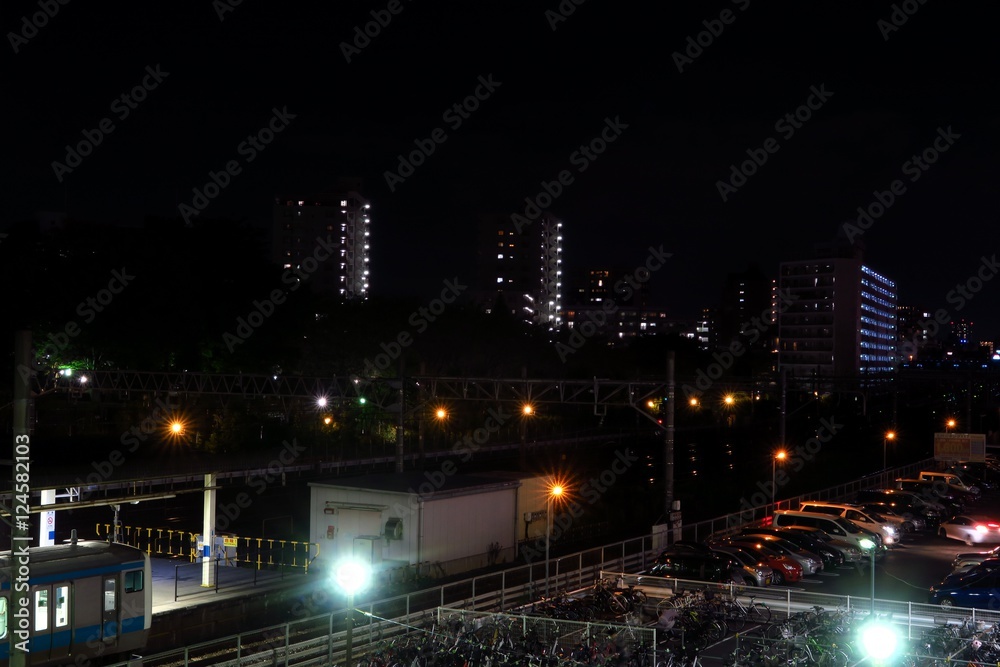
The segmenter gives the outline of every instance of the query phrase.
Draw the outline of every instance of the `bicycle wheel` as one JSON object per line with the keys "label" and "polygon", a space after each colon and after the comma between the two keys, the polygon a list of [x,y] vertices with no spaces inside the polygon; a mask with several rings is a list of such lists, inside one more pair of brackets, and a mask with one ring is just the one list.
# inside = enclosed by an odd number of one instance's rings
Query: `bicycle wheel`
{"label": "bicycle wheel", "polygon": [[746,614],[740,606],[733,602],[726,601],[724,604],[724,611],[727,625],[732,632],[742,632],[746,625],[748,619]]}
{"label": "bicycle wheel", "polygon": [[760,603],[754,603],[748,611],[748,615],[750,622],[754,623],[763,624],[769,623],[771,618],[771,610],[766,604]]}

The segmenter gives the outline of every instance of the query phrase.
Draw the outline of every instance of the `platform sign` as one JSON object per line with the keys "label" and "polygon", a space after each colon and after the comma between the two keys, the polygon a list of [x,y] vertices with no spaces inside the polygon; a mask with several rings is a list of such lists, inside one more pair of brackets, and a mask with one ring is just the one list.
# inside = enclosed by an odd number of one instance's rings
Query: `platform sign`
{"label": "platform sign", "polygon": [[985,434],[967,433],[934,433],[934,459],[940,461],[954,461],[985,462]]}

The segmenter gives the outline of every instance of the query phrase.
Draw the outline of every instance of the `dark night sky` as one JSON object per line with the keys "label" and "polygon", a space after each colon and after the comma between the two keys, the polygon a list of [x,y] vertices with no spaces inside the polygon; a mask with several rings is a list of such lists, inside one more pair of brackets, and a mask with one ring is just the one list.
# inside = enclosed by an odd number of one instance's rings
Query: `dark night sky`
{"label": "dark night sky", "polygon": [[[447,277],[472,277],[476,216],[483,211],[514,213],[564,168],[575,178],[549,209],[565,220],[567,271],[607,264],[635,267],[660,243],[675,256],[655,277],[655,300],[680,317],[716,302],[724,275],[754,262],[773,275],[780,260],[806,258],[814,242],[831,239],[841,224],[898,178],[907,189],[863,236],[869,264],[898,282],[901,301],[976,321],[975,337],[1000,339],[1000,280],[992,281],[959,311],[947,294],[997,251],[996,172],[998,133],[995,5],[985,2],[908,1],[912,16],[886,36],[878,24],[904,9],[889,2],[775,3],[747,0],[655,5],[586,0],[552,30],[546,11],[558,11],[559,3],[441,3],[400,1],[401,10],[348,64],[340,47],[387,2],[285,3],[244,0],[219,20],[216,3],[67,3],[15,53],[10,33],[23,31],[23,17],[40,11],[37,2],[5,2],[3,222],[27,219],[37,210],[68,211],[72,217],[136,224],[147,214],[169,216],[229,160],[239,160],[243,169],[202,214],[268,222],[274,193],[327,190],[338,176],[362,176],[373,205],[373,286],[376,293],[432,295]],[[391,192],[382,174],[439,126],[448,137],[415,173]],[[772,136],[780,148],[724,203],[715,184]],[[51,165],[106,117],[116,126],[80,165],[58,181]],[[569,156],[600,133],[606,118],[618,118],[629,127],[581,174]],[[455,130],[441,115],[490,75],[502,84]],[[268,123],[276,106],[296,116],[250,164],[239,144]],[[961,137],[915,182],[903,165],[949,127]],[[725,11],[731,22],[680,73],[673,57]],[[168,74],[128,116],[111,103],[157,66]],[[833,93],[791,136],[774,123],[807,101],[812,86]]]}

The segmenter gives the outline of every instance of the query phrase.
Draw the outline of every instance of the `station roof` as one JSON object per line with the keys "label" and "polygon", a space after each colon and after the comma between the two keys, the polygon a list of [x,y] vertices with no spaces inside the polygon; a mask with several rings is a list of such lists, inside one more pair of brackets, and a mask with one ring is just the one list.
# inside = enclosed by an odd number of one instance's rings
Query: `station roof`
{"label": "station roof", "polygon": [[426,499],[486,492],[507,489],[515,489],[521,485],[520,480],[504,476],[486,474],[470,475],[456,474],[448,475],[440,468],[433,468],[425,471],[407,471],[399,473],[382,473],[351,477],[341,477],[328,480],[309,482],[309,486],[336,489],[361,490],[395,494],[414,494]]}

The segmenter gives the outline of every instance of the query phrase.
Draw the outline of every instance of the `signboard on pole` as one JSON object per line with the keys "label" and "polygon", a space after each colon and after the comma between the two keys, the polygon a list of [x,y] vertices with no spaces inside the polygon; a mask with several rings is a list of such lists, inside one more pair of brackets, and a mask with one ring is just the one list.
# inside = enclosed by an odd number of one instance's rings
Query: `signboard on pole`
{"label": "signboard on pole", "polygon": [[952,461],[985,462],[985,434],[967,433],[934,433],[934,459],[940,461]]}

